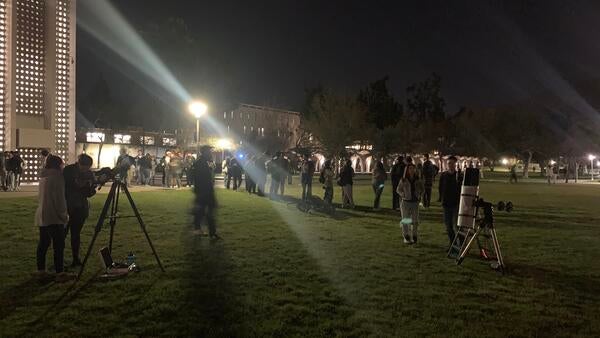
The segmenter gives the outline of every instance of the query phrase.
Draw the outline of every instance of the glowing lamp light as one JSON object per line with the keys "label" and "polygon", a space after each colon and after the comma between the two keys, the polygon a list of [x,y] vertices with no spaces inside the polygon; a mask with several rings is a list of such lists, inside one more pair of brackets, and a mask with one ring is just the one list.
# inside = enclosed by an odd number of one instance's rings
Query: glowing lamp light
{"label": "glowing lamp light", "polygon": [[590,154],[589,154],[588,157],[589,160],[592,161],[597,158],[595,157],[597,156]]}
{"label": "glowing lamp light", "polygon": [[198,101],[194,101],[189,104],[188,108],[189,112],[193,114],[196,118],[200,118],[201,116],[205,114],[208,108],[206,104],[202,102]]}
{"label": "glowing lamp light", "polygon": [[218,139],[216,143],[217,148],[226,150],[230,150],[231,149],[233,145],[230,139]]}
{"label": "glowing lamp light", "polygon": [[507,160],[509,159],[503,158],[501,161],[501,162],[503,165],[507,165],[509,161]]}
{"label": "glowing lamp light", "polygon": [[549,163],[551,164],[549,165],[552,165],[556,164],[556,161],[552,160],[551,159]]}
{"label": "glowing lamp light", "polygon": [[243,159],[244,158],[244,154],[238,154],[238,158]]}

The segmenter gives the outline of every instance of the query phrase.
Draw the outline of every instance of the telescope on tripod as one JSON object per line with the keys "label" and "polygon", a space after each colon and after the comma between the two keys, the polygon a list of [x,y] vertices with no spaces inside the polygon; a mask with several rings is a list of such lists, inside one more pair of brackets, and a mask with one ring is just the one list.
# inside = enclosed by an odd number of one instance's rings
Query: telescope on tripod
{"label": "telescope on tripod", "polygon": [[514,209],[512,202],[498,202],[496,206],[480,197],[479,196],[479,169],[472,168],[468,168],[465,173],[461,193],[458,222],[458,230],[452,243],[447,256],[456,260],[456,264],[459,265],[464,261],[472,245],[477,241],[480,256],[484,259],[494,261],[490,265],[493,269],[504,273],[506,268],[504,262],[499,243],[494,223],[494,210],[510,212]]}
{"label": "telescope on tripod", "polygon": [[[83,273],[83,272],[89,257],[93,249],[97,237],[101,231],[107,218],[110,226],[110,233],[108,249],[108,255],[112,254],[114,234],[118,218],[134,217],[136,218],[143,233],[161,270],[165,271],[159,257],[149,236],[144,222],[123,178],[122,180],[123,175],[119,173],[119,168],[112,169],[108,168],[103,168],[95,173],[96,181],[94,185],[100,188],[106,183],[111,180],[113,181],[106,200],[104,204],[98,220],[95,227],[95,231],[91,242],[82,263],[81,268],[77,276],[78,281]],[[119,210],[119,199],[121,192],[125,195],[134,213],[134,216],[120,216],[118,212]]]}

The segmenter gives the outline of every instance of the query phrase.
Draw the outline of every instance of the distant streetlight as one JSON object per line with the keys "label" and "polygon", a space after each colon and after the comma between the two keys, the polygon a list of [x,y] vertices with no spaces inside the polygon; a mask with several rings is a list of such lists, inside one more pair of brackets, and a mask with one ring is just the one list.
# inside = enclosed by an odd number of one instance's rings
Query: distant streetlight
{"label": "distant streetlight", "polygon": [[552,160],[550,160],[550,165],[552,165],[556,164],[556,161]]}
{"label": "distant streetlight", "polygon": [[594,161],[596,158],[596,156],[589,153],[588,158],[590,160],[591,166],[591,181],[595,180],[594,179],[594,174],[593,170],[594,170],[593,164],[594,166]]}
{"label": "distant streetlight", "polygon": [[188,105],[188,109],[191,114],[195,116],[196,120],[196,140],[197,146],[199,146],[200,128],[200,119],[206,112],[208,108],[206,104],[200,101],[193,101]]}
{"label": "distant streetlight", "polygon": [[503,158],[501,161],[501,162],[503,165],[507,165],[509,161],[507,160],[509,159]]}

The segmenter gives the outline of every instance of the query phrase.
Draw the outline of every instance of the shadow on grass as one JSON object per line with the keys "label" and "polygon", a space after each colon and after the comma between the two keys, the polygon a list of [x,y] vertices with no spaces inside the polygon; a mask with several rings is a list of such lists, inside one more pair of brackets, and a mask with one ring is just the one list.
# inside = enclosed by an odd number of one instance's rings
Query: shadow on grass
{"label": "shadow on grass", "polygon": [[13,287],[8,289],[0,295],[0,320],[2,320],[10,315],[14,310],[27,304],[32,299],[40,295],[49,290],[51,286],[55,284],[51,278],[44,280],[39,280],[38,278],[32,277]]}
{"label": "shadow on grass", "polygon": [[574,290],[577,294],[585,294],[594,297],[598,297],[600,294],[600,280],[578,275],[571,275],[557,271],[544,268],[537,266],[520,263],[510,262],[507,265],[507,271],[508,275],[520,278],[525,278],[532,279],[536,284],[545,285],[549,284],[554,286],[558,290],[565,292],[570,289]]}
{"label": "shadow on grass", "polygon": [[236,298],[229,277],[229,271],[231,267],[231,262],[225,253],[225,243],[226,239],[214,240],[205,236],[191,235],[184,231],[184,241],[186,248],[184,259],[184,276],[182,282],[182,288],[187,291],[185,297],[186,319],[193,319],[193,322],[181,323],[186,327],[185,331],[193,336],[238,336],[243,334],[243,316],[240,305]]}

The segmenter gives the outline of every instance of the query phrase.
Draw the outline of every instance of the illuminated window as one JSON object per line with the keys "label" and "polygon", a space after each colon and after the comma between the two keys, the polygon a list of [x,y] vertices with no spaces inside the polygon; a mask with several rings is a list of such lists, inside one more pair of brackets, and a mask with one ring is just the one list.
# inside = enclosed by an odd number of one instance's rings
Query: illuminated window
{"label": "illuminated window", "polygon": [[243,129],[243,133],[246,134],[246,127],[244,124]]}
{"label": "illuminated window", "polygon": [[45,110],[45,92],[46,83],[45,78],[46,38],[46,7],[45,1],[33,0],[20,0],[16,2],[16,11],[15,68],[15,110],[17,114],[38,115],[43,115]]}
{"label": "illuminated window", "polygon": [[105,134],[101,132],[87,132],[86,135],[86,141],[92,143],[101,143],[105,141]]}
{"label": "illuminated window", "polygon": [[231,126],[227,125],[227,133],[230,133],[230,127]]}
{"label": "illuminated window", "polygon": [[114,143],[117,144],[130,144],[131,142],[131,135],[121,134],[114,134]]}
{"label": "illuminated window", "polygon": [[234,112],[232,111],[230,112],[231,118],[232,120],[234,117]]}
{"label": "illuminated window", "polygon": [[140,143],[144,145],[155,145],[155,140],[153,136],[141,136],[140,139]]}
{"label": "illuminated window", "polygon": [[167,137],[163,137],[162,140],[163,145],[166,146],[176,146],[177,143],[175,138]]}
{"label": "illuminated window", "polygon": [[39,175],[43,164],[41,155],[40,157],[41,148],[19,148],[19,153],[24,162],[24,168],[21,177],[21,182],[34,182],[38,181]]}
{"label": "illuminated window", "polygon": [[5,42],[7,23],[6,12],[7,8],[5,1],[0,1],[0,34],[1,38],[0,43],[0,151],[4,150],[4,145],[5,137],[4,133],[5,125],[5,115],[6,111],[5,100],[5,88],[6,68],[5,64],[6,60],[6,53]]}
{"label": "illuminated window", "polygon": [[69,137],[69,118],[70,95],[71,76],[70,69],[71,60],[70,39],[70,21],[69,17],[71,0],[56,0],[55,15],[55,39],[54,43],[55,49],[55,81],[54,85],[55,95],[55,103],[54,105],[55,117],[56,153],[66,160],[68,155]]}
{"label": "illuminated window", "polygon": [[228,118],[227,117],[227,113],[225,111],[224,113],[224,119]]}

